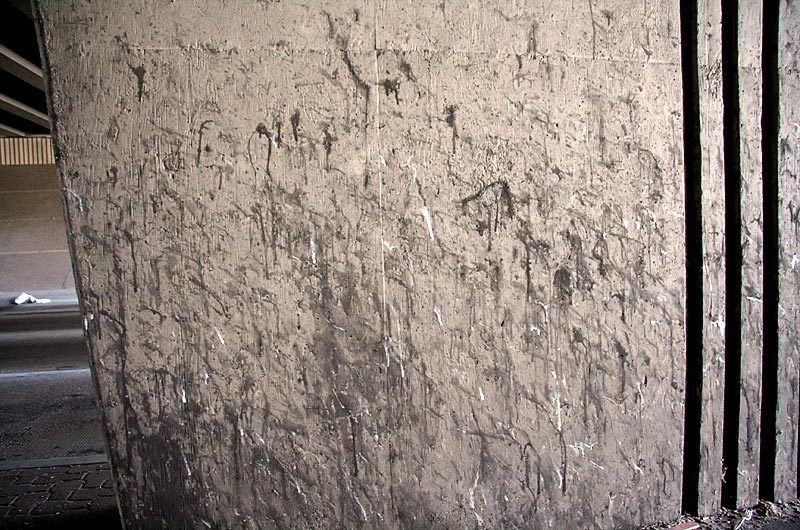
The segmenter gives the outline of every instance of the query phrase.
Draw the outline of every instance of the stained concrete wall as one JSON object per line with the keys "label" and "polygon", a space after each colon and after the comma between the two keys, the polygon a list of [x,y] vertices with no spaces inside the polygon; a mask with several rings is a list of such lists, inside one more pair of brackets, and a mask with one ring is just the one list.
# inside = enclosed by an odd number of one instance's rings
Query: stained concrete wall
{"label": "stained concrete wall", "polygon": [[0,293],[7,293],[9,299],[24,290],[34,291],[73,290],[74,286],[70,257],[66,239],[66,232],[58,176],[54,165],[0,165]]}
{"label": "stained concrete wall", "polygon": [[[631,527],[674,517],[680,512],[686,364],[683,111],[678,1],[591,1],[562,10],[544,2],[318,2],[95,3],[79,0],[71,3],[43,2],[37,7],[77,276],[123,512],[129,528],[527,527],[582,528]],[[721,387],[705,393],[707,411],[700,490],[714,510],[721,478]],[[719,198],[714,131],[708,128],[703,143],[712,173],[703,176],[709,202]],[[696,58],[707,69],[705,120],[722,120],[714,86],[714,56]],[[705,226],[710,260],[722,260],[722,238]],[[705,335],[713,338],[725,320],[711,311]],[[725,346],[718,340],[705,353],[711,370],[724,369],[712,352]],[[705,297],[710,309],[724,303],[724,293]],[[700,42],[708,25],[701,8]]]}
{"label": "stained concrete wall", "polygon": [[800,362],[800,313],[797,308],[800,297],[800,198],[798,177],[800,170],[800,119],[797,103],[800,99],[800,46],[797,39],[800,34],[800,7],[795,2],[782,5],[779,22],[780,40],[778,59],[779,108],[778,171],[778,231],[779,235],[778,266],[779,297],[778,306],[778,395],[775,493],[777,498],[790,499],[798,496],[798,425],[800,398],[798,377]]}

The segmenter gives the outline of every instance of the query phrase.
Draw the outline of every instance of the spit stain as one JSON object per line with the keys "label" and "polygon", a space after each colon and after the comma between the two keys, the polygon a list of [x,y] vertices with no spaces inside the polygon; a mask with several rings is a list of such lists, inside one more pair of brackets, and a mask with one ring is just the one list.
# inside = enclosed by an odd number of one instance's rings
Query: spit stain
{"label": "spit stain", "polygon": [[722,314],[718,314],[717,320],[711,322],[712,326],[719,328],[720,334],[723,338],[725,335],[725,324],[724,317]]}
{"label": "spit stain", "polygon": [[556,392],[552,398],[553,405],[556,418],[556,429],[558,432],[562,432],[562,425],[561,406],[560,393]]}
{"label": "spit stain", "polygon": [[310,255],[311,257],[312,262],[315,266],[317,263],[317,254],[316,256],[317,246],[315,240],[313,236],[311,236],[309,240]]}
{"label": "spit stain", "polygon": [[585,457],[587,451],[591,451],[597,444],[597,442],[585,442],[577,442],[569,446],[574,449],[576,453],[580,453],[581,457]]}
{"label": "spit stain", "polygon": [[441,328],[443,325],[443,321],[440,309],[436,306],[433,310],[439,325]]}
{"label": "spit stain", "polygon": [[432,241],[435,240],[433,229],[431,216],[429,208],[426,206],[420,208],[420,212],[425,220],[430,238]]}
{"label": "spit stain", "polygon": [[411,164],[412,158],[413,160],[413,155],[412,155],[402,164],[400,165],[401,169],[409,168],[411,170],[412,176],[412,181],[416,181],[417,179],[417,170],[415,166],[416,165]]}
{"label": "spit stain", "polygon": [[70,194],[76,199],[78,207],[79,212],[83,213],[84,211],[84,204],[83,199],[79,194],[74,191],[70,191]]}

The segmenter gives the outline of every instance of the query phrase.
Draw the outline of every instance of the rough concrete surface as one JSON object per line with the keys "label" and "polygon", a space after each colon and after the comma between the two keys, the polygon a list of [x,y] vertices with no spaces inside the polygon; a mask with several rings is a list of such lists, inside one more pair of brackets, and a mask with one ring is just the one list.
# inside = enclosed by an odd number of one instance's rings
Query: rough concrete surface
{"label": "rough concrete surface", "polygon": [[698,4],[698,67],[700,124],[702,153],[701,157],[703,274],[703,311],[702,346],[703,368],[702,408],[699,495],[699,513],[705,515],[714,513],[720,508],[722,475],[722,439],[724,396],[725,317],[726,292],[725,285],[726,266],[725,243],[724,147],[723,136],[721,9],[721,3],[714,0],[700,0]]}
{"label": "rough concrete surface", "polygon": [[514,2],[276,2],[76,2],[37,1],[72,250],[127,528],[388,527],[629,528],[676,517],[680,510],[684,379],[684,209],[678,1],[592,0],[562,11],[541,0]]}
{"label": "rough concrete surface", "polygon": [[797,61],[800,54],[797,37],[800,32],[800,7],[796,2],[781,3],[780,24],[779,69],[780,105],[778,177],[779,206],[779,309],[778,313],[779,345],[778,428],[776,467],[776,498],[785,500],[797,497],[798,420],[800,420],[798,385],[798,367],[800,363],[800,313],[797,309],[797,304],[800,299],[800,198],[798,178],[800,171],[800,117],[797,106],[800,95],[800,66]]}
{"label": "rough concrete surface", "polygon": [[762,6],[760,1],[748,0],[739,2],[738,30],[739,34],[739,77],[741,198],[741,245],[742,251],[741,298],[741,372],[737,475],[737,507],[755,506],[759,499],[759,479],[762,361],[763,324],[763,223],[761,145],[762,83],[761,58]]}

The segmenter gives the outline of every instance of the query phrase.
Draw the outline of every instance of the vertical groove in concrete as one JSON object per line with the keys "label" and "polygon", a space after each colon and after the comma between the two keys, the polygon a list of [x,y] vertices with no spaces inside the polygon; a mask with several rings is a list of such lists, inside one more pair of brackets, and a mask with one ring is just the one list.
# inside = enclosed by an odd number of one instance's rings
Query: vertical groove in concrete
{"label": "vertical groove in concrete", "polygon": [[742,253],[740,302],[741,312],[741,381],[739,395],[740,402],[738,424],[738,453],[736,507],[752,507],[758,502],[761,401],[761,368],[763,345],[763,223],[761,133],[762,100],[761,85],[762,2],[758,0],[739,0],[738,20],[738,71],[740,119],[741,217],[741,249]]}
{"label": "vertical groove in concrete", "polygon": [[795,2],[780,2],[778,61],[779,103],[778,154],[778,232],[779,236],[777,262],[778,286],[777,316],[778,320],[777,399],[777,417],[775,463],[775,500],[788,500],[797,497],[798,457],[798,399],[798,363],[800,355],[800,313],[797,308],[800,301],[800,184],[797,179],[800,172],[800,111],[797,106],[800,99],[800,66],[797,61],[800,56],[800,6]]}
{"label": "vertical groove in concrete", "polygon": [[726,297],[725,284],[725,206],[723,124],[721,3],[714,0],[700,0],[698,4],[698,50],[702,163],[703,259],[703,386],[699,512],[704,515],[717,512],[721,501],[722,467],[722,442],[724,390],[725,314]]}
{"label": "vertical groove in concrete", "polygon": [[701,427],[703,404],[703,279],[702,236],[703,232],[702,209],[702,159],[697,47],[698,37],[698,22],[697,1],[681,2],[681,51],[684,129],[685,212],[686,262],[686,373],[682,499],[682,513],[698,514],[701,456]]}

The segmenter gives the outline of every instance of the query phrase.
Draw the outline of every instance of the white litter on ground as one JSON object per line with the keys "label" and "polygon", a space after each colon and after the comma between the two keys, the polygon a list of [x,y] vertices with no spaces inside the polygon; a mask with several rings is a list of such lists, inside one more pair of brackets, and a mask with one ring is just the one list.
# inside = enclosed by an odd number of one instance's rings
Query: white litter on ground
{"label": "white litter on ground", "polygon": [[51,303],[51,299],[47,298],[37,298],[27,293],[23,292],[15,298],[14,303],[17,305],[27,304],[29,303],[44,304]]}

